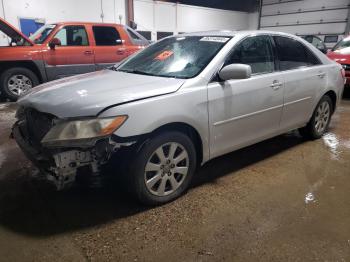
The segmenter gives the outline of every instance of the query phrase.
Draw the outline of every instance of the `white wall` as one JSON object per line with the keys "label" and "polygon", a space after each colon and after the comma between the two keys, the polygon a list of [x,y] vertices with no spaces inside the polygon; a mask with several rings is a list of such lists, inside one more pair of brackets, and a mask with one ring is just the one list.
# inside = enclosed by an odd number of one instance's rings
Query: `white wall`
{"label": "white wall", "polygon": [[154,15],[155,29],[158,31],[170,31],[175,32],[177,27],[176,16],[176,5],[171,3],[164,3],[154,2]]}
{"label": "white wall", "polygon": [[122,17],[122,23],[125,23],[125,0],[102,0],[102,9],[101,6],[101,0],[61,0],[57,1],[47,0],[4,0],[5,15],[1,10],[0,15],[4,19],[4,14],[7,21],[18,28],[20,27],[19,22],[19,18],[37,18],[44,19],[48,23],[64,21],[73,21],[102,22],[101,14],[104,14],[103,22],[113,22],[120,23],[119,16],[120,14]]}
{"label": "white wall", "polygon": [[4,14],[3,10],[3,7],[1,3],[1,0],[0,1],[0,17],[2,17],[3,19],[4,15],[3,12]]}
{"label": "white wall", "polygon": [[147,31],[155,31],[154,29],[154,25],[155,23],[154,18],[155,8],[152,1],[147,1],[135,0],[134,3],[134,20],[137,24],[138,26],[138,30]]}
{"label": "white wall", "polygon": [[206,8],[183,5],[178,5],[178,31],[185,32],[198,31],[205,30],[239,30],[248,29],[248,13],[244,12],[230,11],[215,9]]}
{"label": "white wall", "polygon": [[[248,13],[244,12],[230,11],[208,8],[178,4],[145,0],[134,0],[135,21],[138,26],[137,30],[152,31],[152,40],[156,40],[156,32],[159,31],[172,32],[176,33],[181,32],[204,31],[209,30],[235,30],[250,29],[250,17]],[[251,16],[252,26],[254,25],[254,19],[257,19],[256,16]]]}
{"label": "white wall", "polygon": [[[4,46],[8,45],[8,39],[6,35],[1,32],[0,33],[0,46]],[[0,1],[0,17],[2,18],[4,17],[2,3],[1,5],[1,0]]]}
{"label": "white wall", "polygon": [[249,13],[248,16],[248,26],[249,30],[256,30],[258,29],[259,21],[259,12],[255,12],[253,13]]}
{"label": "white wall", "polygon": [[[134,0],[134,16],[139,30],[148,31],[152,31],[152,39],[156,41],[156,33],[160,31],[171,32],[177,33],[182,32],[203,31],[210,30],[231,30],[256,29],[258,22],[258,13],[251,13],[223,10],[201,7],[178,4],[148,0]],[[103,14],[103,21],[120,23],[119,16],[123,16],[121,22],[125,24],[125,0],[61,0],[57,1],[49,0],[4,0],[5,15],[0,5],[0,18],[5,16],[6,20],[16,27],[20,29],[19,18],[37,18],[42,19],[47,23],[62,21],[81,21],[102,22],[101,14]]]}

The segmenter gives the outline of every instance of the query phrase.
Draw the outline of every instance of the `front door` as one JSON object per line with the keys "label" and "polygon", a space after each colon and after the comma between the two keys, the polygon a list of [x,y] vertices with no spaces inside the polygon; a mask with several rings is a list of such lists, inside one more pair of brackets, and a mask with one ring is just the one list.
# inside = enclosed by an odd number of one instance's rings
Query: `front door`
{"label": "front door", "polygon": [[58,31],[54,37],[59,40],[60,44],[53,49],[48,48],[44,52],[44,58],[46,62],[46,70],[49,80],[51,80],[73,75],[95,71],[96,68],[94,62],[94,53],[89,41],[85,26],[81,25],[76,25],[72,26],[65,26]]}
{"label": "front door", "polygon": [[264,35],[248,37],[237,45],[227,59],[225,65],[236,63],[247,64],[251,66],[252,70],[252,75],[249,79],[222,81],[218,80],[213,82],[208,85],[210,141],[211,158],[234,150],[256,142],[273,135],[278,132],[283,105],[283,80],[279,72],[275,72],[275,62],[273,49],[270,37]]}

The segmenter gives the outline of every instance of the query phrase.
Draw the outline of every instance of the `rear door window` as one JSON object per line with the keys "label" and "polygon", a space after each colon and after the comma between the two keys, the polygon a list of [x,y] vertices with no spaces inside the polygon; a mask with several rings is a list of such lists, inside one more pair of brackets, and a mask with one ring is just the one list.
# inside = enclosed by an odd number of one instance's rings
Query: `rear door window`
{"label": "rear door window", "polygon": [[276,45],[279,61],[280,70],[289,70],[307,66],[311,66],[320,64],[319,60],[308,48],[298,41],[294,39],[288,37],[278,36],[274,36],[274,40]]}
{"label": "rear door window", "polygon": [[101,26],[93,26],[93,31],[95,39],[95,41],[97,46],[114,46],[122,44],[122,40],[119,33],[115,27]]}

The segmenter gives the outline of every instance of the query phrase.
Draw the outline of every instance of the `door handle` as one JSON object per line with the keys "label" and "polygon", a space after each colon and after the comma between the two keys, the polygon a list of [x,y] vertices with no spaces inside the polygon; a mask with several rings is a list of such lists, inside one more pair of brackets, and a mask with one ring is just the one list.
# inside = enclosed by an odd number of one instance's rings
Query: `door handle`
{"label": "door handle", "polygon": [[326,73],[324,72],[319,72],[317,75],[318,77],[323,78],[325,77]]}
{"label": "door handle", "polygon": [[90,51],[88,50],[83,52],[85,53],[83,54],[88,55],[93,55],[93,51]]}
{"label": "door handle", "polygon": [[124,55],[125,53],[125,49],[120,49],[115,52],[119,55]]}
{"label": "door handle", "polygon": [[278,90],[282,85],[282,83],[277,81],[276,79],[274,82],[273,80],[273,83],[269,86],[274,90]]}

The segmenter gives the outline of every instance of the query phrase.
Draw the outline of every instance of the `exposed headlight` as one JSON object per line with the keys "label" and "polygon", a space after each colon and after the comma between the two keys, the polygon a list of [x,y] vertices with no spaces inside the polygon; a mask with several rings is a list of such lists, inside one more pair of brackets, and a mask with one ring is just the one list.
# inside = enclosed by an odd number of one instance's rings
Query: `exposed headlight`
{"label": "exposed headlight", "polygon": [[54,144],[58,142],[72,141],[76,140],[98,138],[108,136],[112,134],[116,130],[127,120],[127,116],[117,116],[118,117],[88,119],[68,121],[66,122],[61,122],[55,125],[44,137],[41,142],[44,144]]}

